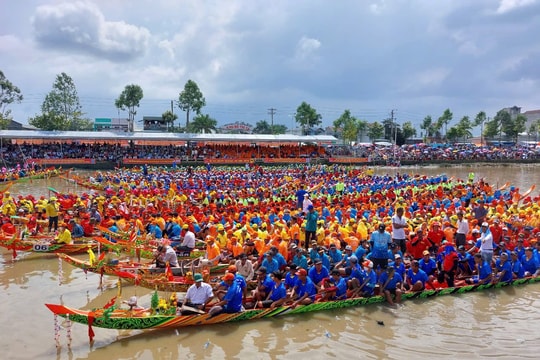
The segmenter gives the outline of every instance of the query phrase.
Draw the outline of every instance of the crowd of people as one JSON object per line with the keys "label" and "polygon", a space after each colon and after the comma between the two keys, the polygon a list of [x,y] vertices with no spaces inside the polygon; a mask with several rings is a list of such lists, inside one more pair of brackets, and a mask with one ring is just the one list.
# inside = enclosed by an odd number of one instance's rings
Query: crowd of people
{"label": "crowd of people", "polygon": [[[206,264],[229,264],[229,268],[221,283],[208,290],[198,273],[194,275],[195,285],[182,304],[190,308],[203,309],[212,304],[211,314],[239,311],[247,307],[274,307],[286,303],[295,306],[319,301],[382,294],[390,304],[398,303],[403,292],[473,283],[506,282],[516,278],[540,275],[540,198],[507,184],[497,189],[472,174],[465,180],[407,174],[377,176],[365,169],[319,165],[300,167],[225,169],[200,167],[190,170],[165,171],[150,168],[143,171],[125,169],[107,173],[97,173],[93,178],[104,190],[78,194],[59,194],[48,199],[18,196],[5,192],[0,207],[2,218],[1,235],[54,233],[56,242],[71,242],[76,237],[94,235],[97,224],[114,232],[131,233],[161,242],[162,262],[174,266],[174,251],[194,250],[197,240],[206,242]],[[203,300],[194,294],[205,293]],[[208,303],[208,296],[218,299]]]}
{"label": "crowd of people", "polygon": [[202,161],[212,159],[286,159],[295,158],[328,159],[334,157],[349,157],[364,158],[371,162],[387,162],[391,160],[414,162],[475,160],[476,161],[512,160],[528,160],[540,158],[540,152],[535,146],[527,145],[502,146],[496,145],[477,146],[473,144],[417,144],[398,146],[382,146],[371,144],[366,144],[351,146],[302,145],[285,143],[279,144],[206,144],[183,146],[167,145],[136,145],[122,146],[118,144],[98,143],[93,144],[81,143],[63,143],[57,142],[38,145],[18,144],[4,144],[1,153],[4,163],[15,164],[24,159],[91,159],[119,163],[125,159],[176,159],[182,161]]}

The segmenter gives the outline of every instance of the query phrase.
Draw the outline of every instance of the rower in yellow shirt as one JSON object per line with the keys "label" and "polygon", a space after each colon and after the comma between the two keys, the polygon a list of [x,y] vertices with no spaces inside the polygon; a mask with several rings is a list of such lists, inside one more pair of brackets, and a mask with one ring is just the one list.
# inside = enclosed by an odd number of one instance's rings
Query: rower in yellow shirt
{"label": "rower in yellow shirt", "polygon": [[53,242],[59,244],[63,243],[64,244],[72,244],[72,240],[71,233],[68,229],[65,223],[61,223],[60,225],[59,223],[59,232],[57,236],[55,238]]}

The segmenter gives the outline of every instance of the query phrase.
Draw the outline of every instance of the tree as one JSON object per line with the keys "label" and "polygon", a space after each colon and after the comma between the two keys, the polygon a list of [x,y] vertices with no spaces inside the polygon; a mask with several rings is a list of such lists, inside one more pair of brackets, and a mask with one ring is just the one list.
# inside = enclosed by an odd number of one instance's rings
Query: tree
{"label": "tree", "polygon": [[314,127],[322,123],[322,116],[317,113],[315,109],[305,102],[302,102],[300,106],[297,108],[295,116],[295,121],[302,126],[302,131],[303,135],[307,135],[308,132]]}
{"label": "tree", "polygon": [[7,107],[13,103],[19,103],[23,100],[23,96],[19,88],[12,83],[5,77],[4,73],[0,69],[0,129],[6,129],[8,126],[12,119],[11,112]]}
{"label": "tree", "polygon": [[285,134],[287,131],[287,127],[286,125],[278,124],[274,124],[272,127],[272,134]]}
{"label": "tree", "polygon": [[501,117],[500,110],[495,117],[491,120],[486,122],[485,125],[484,132],[483,134],[485,138],[493,138],[497,135],[500,134],[500,121]]}
{"label": "tree", "polygon": [[506,127],[504,127],[503,131],[511,138],[517,143],[519,134],[524,133],[526,130],[526,126],[527,118],[522,114],[518,114],[514,120]]}
{"label": "tree", "polygon": [[286,133],[287,129],[288,128],[284,125],[277,124],[271,125],[265,120],[260,120],[262,121],[257,122],[255,127],[253,128],[252,133],[255,134],[282,134]]}
{"label": "tree", "polygon": [[217,120],[213,119],[207,114],[199,114],[194,118],[192,122],[187,129],[190,133],[210,133],[217,130]]}
{"label": "tree", "polygon": [[426,138],[430,138],[434,136],[436,131],[436,127],[430,115],[429,115],[424,118],[424,119],[421,125],[420,126],[421,129],[425,130],[425,136]]}
{"label": "tree", "polygon": [[271,134],[272,132],[272,130],[270,125],[266,120],[262,120],[258,122],[257,122],[255,127],[253,128],[252,132],[255,134]]}
{"label": "tree", "polygon": [[347,109],[338,119],[334,120],[333,124],[335,128],[340,130],[344,143],[350,143],[357,140],[359,131],[359,120],[352,116],[350,110]]}
{"label": "tree", "polygon": [[374,122],[368,125],[368,137],[372,140],[378,139],[384,136],[384,126],[378,122]]}
{"label": "tree", "polygon": [[472,133],[471,131],[473,127],[473,125],[470,120],[468,116],[463,116],[462,118],[456,126],[459,139],[460,138],[464,138],[466,139],[472,137]]}
{"label": "tree", "polygon": [[445,136],[446,138],[447,128],[448,124],[449,124],[453,117],[453,115],[450,109],[446,109],[441,116],[442,117],[439,117],[437,122],[437,126],[440,131],[444,125],[445,131]]}
{"label": "tree", "polygon": [[484,125],[487,119],[486,114],[484,111],[480,111],[476,116],[473,125],[475,127],[480,125],[481,127],[481,133],[480,131],[481,137],[480,141],[481,145],[483,145],[484,131]]}
{"label": "tree", "polygon": [[170,110],[166,110],[162,115],[162,118],[166,123],[169,131],[174,130],[174,121],[179,117]]}
{"label": "tree", "polygon": [[405,140],[414,136],[416,136],[417,132],[415,127],[412,124],[412,122],[408,121],[402,124],[402,133],[403,137]]}
{"label": "tree", "polygon": [[539,140],[538,139],[538,133],[540,129],[540,119],[538,119],[534,121],[533,120],[528,130],[528,133],[529,137],[533,135],[535,136],[535,141]]}
{"label": "tree", "polygon": [[140,107],[140,102],[143,97],[143,89],[138,85],[132,84],[130,85],[126,85],[124,89],[120,95],[115,101],[115,106],[119,109],[124,110],[128,109],[128,131],[133,133],[134,129],[135,114],[137,113],[136,108]]}
{"label": "tree", "polygon": [[92,121],[83,117],[82,109],[73,79],[65,73],[57,75],[51,91],[47,94],[41,107],[42,114],[30,119],[29,124],[41,129],[50,131],[57,130],[89,130],[93,128]]}
{"label": "tree", "polygon": [[189,125],[190,113],[192,111],[199,115],[201,110],[206,104],[205,99],[197,84],[193,80],[188,80],[185,85],[183,91],[179,93],[179,98],[177,102],[179,108],[186,112],[186,129],[189,129]]}

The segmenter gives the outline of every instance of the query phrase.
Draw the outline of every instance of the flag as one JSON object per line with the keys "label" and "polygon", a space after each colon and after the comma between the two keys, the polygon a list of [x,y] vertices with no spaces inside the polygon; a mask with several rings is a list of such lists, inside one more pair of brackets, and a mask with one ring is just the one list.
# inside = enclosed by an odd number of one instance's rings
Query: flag
{"label": "flag", "polygon": [[96,262],[96,256],[90,246],[87,251],[87,252],[89,255],[89,262],[90,266],[94,266],[94,265]]}
{"label": "flag", "polygon": [[167,262],[166,267],[166,274],[168,281],[173,281],[174,279],[173,273],[169,264],[169,262]]}
{"label": "flag", "polygon": [[95,318],[93,315],[93,313],[90,313],[88,316],[88,334],[90,341],[93,341],[95,334],[92,328],[92,324],[93,324]]}
{"label": "flag", "polygon": [[131,232],[129,236],[129,242],[131,242],[131,243],[135,241],[137,236],[137,234],[136,230],[135,230]]}
{"label": "flag", "polygon": [[117,297],[115,297],[117,296],[113,297],[110,301],[105,304],[103,308],[106,309],[110,308],[111,307],[115,304]]}
{"label": "flag", "polygon": [[16,239],[16,234],[13,234],[13,235],[10,242],[12,245],[12,254],[14,260],[17,257],[16,244],[15,245]]}

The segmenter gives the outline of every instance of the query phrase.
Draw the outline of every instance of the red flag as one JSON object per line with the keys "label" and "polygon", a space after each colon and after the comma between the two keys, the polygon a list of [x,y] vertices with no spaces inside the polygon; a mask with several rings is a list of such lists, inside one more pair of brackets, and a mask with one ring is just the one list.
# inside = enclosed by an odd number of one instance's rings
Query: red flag
{"label": "red flag", "polygon": [[173,281],[174,279],[173,273],[168,262],[167,261],[166,268],[166,274],[168,281]]}
{"label": "red flag", "polygon": [[137,234],[135,230],[131,232],[129,238],[129,242],[134,242],[136,240]]}
{"label": "red flag", "polygon": [[109,308],[115,304],[117,298],[116,296],[112,298],[108,303],[104,305],[104,309],[105,309]]}
{"label": "red flag", "polygon": [[93,329],[92,330],[92,325],[94,321],[94,318],[93,313],[90,313],[88,316],[88,334],[90,341],[92,341],[95,335]]}

